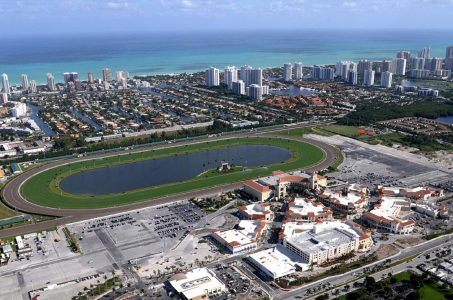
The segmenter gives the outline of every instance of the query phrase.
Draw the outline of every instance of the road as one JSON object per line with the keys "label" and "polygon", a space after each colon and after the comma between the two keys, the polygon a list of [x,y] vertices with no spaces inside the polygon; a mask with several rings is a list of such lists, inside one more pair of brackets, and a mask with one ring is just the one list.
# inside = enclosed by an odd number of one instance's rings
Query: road
{"label": "road", "polygon": [[[331,276],[305,285],[300,288],[287,292],[282,292],[273,299],[306,299],[312,297],[308,295],[306,290],[329,283],[331,287],[341,286],[347,283],[352,282],[357,278],[363,276],[363,269],[371,267],[382,262],[384,260],[381,260],[350,271],[346,273],[334,276]],[[392,262],[398,261],[426,251],[430,251],[435,248],[452,242],[453,234],[442,237],[425,242],[425,243],[410,247],[403,250],[392,258]],[[395,266],[383,272],[387,273],[393,269],[395,273],[402,270],[401,267]],[[409,263],[405,266],[411,265]]]}
{"label": "road", "polygon": [[[141,152],[170,147],[181,146],[209,141],[214,141],[228,138],[243,137],[241,138],[262,136],[264,133],[271,137],[273,132],[289,128],[283,127],[275,128],[258,132],[242,132],[229,135],[226,137],[210,137],[201,139],[186,141],[178,141],[170,145],[153,145],[131,150],[124,150],[113,153],[98,153],[90,155],[86,157],[77,157],[53,161],[37,167],[23,173],[12,179],[2,190],[2,200],[10,207],[22,212],[44,215],[60,217],[60,218],[40,223],[11,228],[0,231],[0,238],[48,229],[57,226],[93,218],[142,208],[154,205],[158,205],[195,197],[201,197],[237,189],[242,187],[242,183],[235,183],[222,185],[196,190],[181,193],[115,207],[95,209],[64,209],[45,207],[39,205],[28,201],[21,195],[20,190],[23,183],[30,178],[49,169],[76,162]],[[325,156],[324,160],[314,165],[304,169],[304,171],[310,172],[324,169],[334,164],[340,159],[337,148],[325,143],[300,137],[286,137],[286,138],[308,143],[317,146],[324,152]],[[303,124],[291,127],[291,129],[312,126],[314,125]]]}

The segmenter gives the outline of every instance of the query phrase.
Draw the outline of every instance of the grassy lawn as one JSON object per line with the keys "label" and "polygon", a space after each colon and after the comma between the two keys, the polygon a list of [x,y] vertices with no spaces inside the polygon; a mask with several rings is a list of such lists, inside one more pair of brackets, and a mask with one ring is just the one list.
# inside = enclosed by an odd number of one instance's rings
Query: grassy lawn
{"label": "grassy lawn", "polygon": [[410,280],[410,273],[409,271],[406,271],[396,274],[393,276],[397,281]]}
{"label": "grassy lawn", "polygon": [[[303,168],[316,164],[324,158],[324,153],[318,148],[310,144],[283,139],[269,138],[234,138],[211,142],[207,142],[176,147],[171,147],[147,152],[124,155],[95,160],[84,161],[48,170],[29,179],[23,184],[21,192],[29,201],[45,206],[63,208],[98,208],[122,205],[189,191],[229,183],[240,182],[244,180],[268,175],[273,171],[279,170],[288,171]],[[285,148],[292,152],[292,157],[284,162],[252,168],[242,171],[242,169],[224,174],[215,175],[211,173],[205,178],[201,176],[182,182],[157,186],[120,193],[104,195],[76,195],[67,193],[60,189],[59,183],[68,176],[95,168],[101,168],[145,160],[182,155],[193,152],[207,151],[248,144],[259,144],[275,146]]]}
{"label": "grassy lawn", "polygon": [[282,135],[291,136],[302,136],[306,134],[314,133],[313,128],[309,128],[308,127],[304,128],[297,128],[285,130],[274,132],[272,134]]}
{"label": "grassy lawn", "polygon": [[421,300],[444,300],[445,298],[444,294],[440,289],[440,287],[438,287],[431,285],[424,285],[419,291]]}
{"label": "grassy lawn", "polygon": [[18,215],[12,210],[11,210],[1,203],[0,204],[0,220],[7,218],[12,217],[16,215]]}

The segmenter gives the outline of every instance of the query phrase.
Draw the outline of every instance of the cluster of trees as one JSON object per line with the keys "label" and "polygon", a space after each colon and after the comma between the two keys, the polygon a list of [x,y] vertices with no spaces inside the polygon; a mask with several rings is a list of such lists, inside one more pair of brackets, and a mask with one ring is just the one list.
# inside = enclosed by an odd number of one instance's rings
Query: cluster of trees
{"label": "cluster of trees", "polygon": [[[395,299],[420,300],[420,294],[419,290],[425,285],[432,285],[436,284],[435,280],[427,275],[426,273],[420,275],[410,272],[410,279],[402,279],[398,285],[399,280],[390,273],[388,279],[377,281],[372,277],[367,276],[364,281],[363,285],[361,288],[351,292],[346,295],[346,300],[364,300],[380,298],[385,299]],[[441,287],[446,290],[445,299],[453,299],[453,294],[448,293],[448,288],[446,287]]]}
{"label": "cluster of trees", "polygon": [[[215,120],[212,125],[206,128],[194,128],[182,130],[175,132],[163,132],[159,134],[154,134],[137,137],[121,138],[109,141],[93,142],[87,143],[83,137],[78,138],[74,138],[70,136],[60,136],[54,140],[54,150],[50,152],[33,155],[24,155],[21,157],[9,161],[12,162],[22,162],[37,159],[50,158],[83,153],[104,150],[140,145],[176,139],[195,137],[210,134],[216,134],[224,132],[228,132],[236,130],[227,123],[217,120]],[[254,127],[261,127],[281,124],[279,123],[255,125]],[[250,128],[241,128],[245,130]]]}
{"label": "cluster of trees", "polygon": [[433,119],[442,116],[446,116],[453,115],[453,102],[427,101],[421,101],[406,105],[402,105],[394,103],[374,103],[371,105],[368,103],[364,103],[358,106],[356,111],[352,112],[344,117],[338,120],[338,123],[344,125],[356,125],[354,126],[367,125],[376,122],[405,117],[423,117]]}

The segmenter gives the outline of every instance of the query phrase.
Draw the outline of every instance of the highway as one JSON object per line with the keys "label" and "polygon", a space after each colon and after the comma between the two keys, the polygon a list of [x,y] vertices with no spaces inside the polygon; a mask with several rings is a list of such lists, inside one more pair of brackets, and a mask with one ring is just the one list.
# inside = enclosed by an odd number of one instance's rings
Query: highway
{"label": "highway", "polygon": [[[23,183],[30,178],[49,169],[76,162],[127,154],[143,152],[158,149],[181,146],[211,141],[240,137],[244,138],[251,137],[259,137],[265,134],[271,137],[279,137],[271,133],[276,131],[313,126],[314,124],[295,125],[289,128],[283,126],[257,132],[243,132],[231,134],[227,136],[217,136],[187,141],[185,140],[177,141],[170,145],[166,144],[152,145],[135,149],[118,151],[113,153],[97,153],[89,155],[85,157],[76,157],[57,160],[35,167],[13,178],[2,190],[2,200],[10,207],[22,212],[51,216],[62,217],[60,218],[40,223],[11,228],[0,231],[0,238],[8,236],[23,234],[30,232],[43,230],[70,223],[121,212],[138,209],[154,205],[158,205],[195,197],[201,197],[241,188],[243,183],[235,183],[222,185],[196,190],[181,193],[115,207],[95,209],[64,209],[45,207],[39,205],[28,201],[21,195],[20,190]],[[324,152],[325,156],[322,161],[303,170],[309,172],[324,169],[336,163],[340,158],[337,148],[322,142],[311,140],[301,137],[284,137],[286,138],[308,143],[317,146]]]}

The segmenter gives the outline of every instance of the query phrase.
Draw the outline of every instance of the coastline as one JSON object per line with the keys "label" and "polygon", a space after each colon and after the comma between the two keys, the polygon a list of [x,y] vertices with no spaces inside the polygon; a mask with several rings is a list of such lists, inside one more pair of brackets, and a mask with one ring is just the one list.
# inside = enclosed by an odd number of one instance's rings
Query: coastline
{"label": "coastline", "polygon": [[8,74],[11,84],[20,85],[20,74],[27,74],[30,80],[34,80],[39,84],[45,84],[47,72],[53,73],[57,82],[63,82],[62,73],[74,71],[79,73],[81,79],[85,81],[88,71],[94,72],[95,77],[101,77],[101,68],[110,67],[112,71],[123,70],[127,71],[133,76],[144,76],[170,74],[193,73],[214,66],[221,69],[229,65],[241,66],[246,64],[257,67],[268,68],[282,65],[287,62],[301,61],[305,66],[333,64],[339,60],[351,60],[356,61],[360,59],[377,60],[393,58],[396,52],[404,49],[413,52],[419,51],[424,46],[431,45],[433,56],[445,57],[445,49],[451,42],[452,35],[439,31],[397,31],[392,34],[388,30],[367,32],[357,31],[314,30],[288,31],[269,30],[219,34],[208,32],[198,35],[194,33],[142,34],[124,34],[117,36],[102,34],[85,36],[51,37],[32,37],[24,44],[22,38],[9,38],[0,51],[0,73]]}

